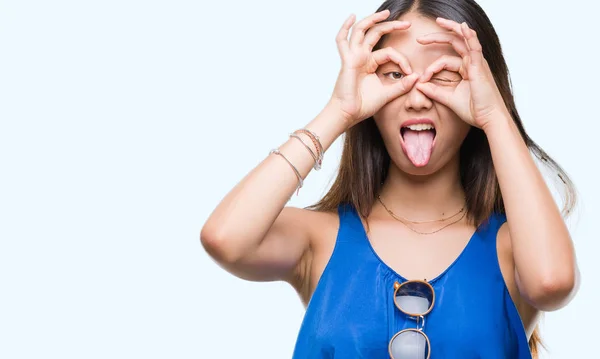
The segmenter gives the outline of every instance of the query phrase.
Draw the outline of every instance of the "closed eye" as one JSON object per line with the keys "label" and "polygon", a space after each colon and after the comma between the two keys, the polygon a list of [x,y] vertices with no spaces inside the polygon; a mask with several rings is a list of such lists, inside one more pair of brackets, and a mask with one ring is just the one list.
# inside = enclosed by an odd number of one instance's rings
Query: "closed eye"
{"label": "closed eye", "polygon": [[462,78],[459,73],[453,71],[443,70],[442,71],[434,75],[431,79],[432,80],[438,81],[444,83],[452,84],[453,83],[457,83],[461,82]]}
{"label": "closed eye", "polygon": [[431,79],[434,80],[448,83],[459,82],[459,80],[453,80],[444,78],[434,77]]}

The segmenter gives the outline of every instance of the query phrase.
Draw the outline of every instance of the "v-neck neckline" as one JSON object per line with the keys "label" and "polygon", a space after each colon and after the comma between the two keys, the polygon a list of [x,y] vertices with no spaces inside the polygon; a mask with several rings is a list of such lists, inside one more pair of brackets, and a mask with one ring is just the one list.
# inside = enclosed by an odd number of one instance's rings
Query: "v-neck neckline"
{"label": "v-neck neckline", "polygon": [[[353,216],[358,220],[362,237],[367,243],[367,245],[379,263],[402,281],[404,282],[409,280],[388,265],[379,255],[374,248],[364,226],[361,218],[354,207],[352,207]],[[476,236],[478,236],[484,225],[490,221],[488,219],[478,226],[471,235],[467,243],[455,259],[440,273],[431,279],[427,279],[426,282],[432,284],[444,276],[449,270],[455,266],[464,255],[472,244]]]}

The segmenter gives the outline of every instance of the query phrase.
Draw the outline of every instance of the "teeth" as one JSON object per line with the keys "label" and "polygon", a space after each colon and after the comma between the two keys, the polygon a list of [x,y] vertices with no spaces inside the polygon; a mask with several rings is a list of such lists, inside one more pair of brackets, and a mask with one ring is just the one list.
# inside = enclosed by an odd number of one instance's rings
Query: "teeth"
{"label": "teeth", "polygon": [[411,130],[418,131],[431,130],[435,128],[430,124],[412,124],[414,125],[404,126],[407,128]]}

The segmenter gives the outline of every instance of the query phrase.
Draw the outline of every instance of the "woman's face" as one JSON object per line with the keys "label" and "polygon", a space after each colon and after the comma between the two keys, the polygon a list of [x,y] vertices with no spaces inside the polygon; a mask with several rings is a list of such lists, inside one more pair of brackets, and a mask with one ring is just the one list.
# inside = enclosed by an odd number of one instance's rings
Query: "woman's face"
{"label": "woman's face", "polygon": [[[457,155],[458,151],[470,128],[468,124],[463,121],[447,107],[430,99],[414,87],[410,91],[385,105],[373,116],[392,160],[401,171],[414,175],[427,175],[435,172],[444,166]],[[436,60],[443,55],[458,56],[450,44],[439,44],[421,45],[415,40],[421,36],[436,32],[446,32],[446,30],[437,25],[435,21],[410,12],[399,19],[412,22],[409,30],[401,30],[390,33],[383,41],[380,48],[393,47],[407,58],[413,71],[422,74]],[[378,68],[377,73],[383,84],[391,85],[404,75],[397,64],[389,62]],[[443,70],[432,76],[431,80],[435,85],[456,87],[461,79],[460,73]]]}

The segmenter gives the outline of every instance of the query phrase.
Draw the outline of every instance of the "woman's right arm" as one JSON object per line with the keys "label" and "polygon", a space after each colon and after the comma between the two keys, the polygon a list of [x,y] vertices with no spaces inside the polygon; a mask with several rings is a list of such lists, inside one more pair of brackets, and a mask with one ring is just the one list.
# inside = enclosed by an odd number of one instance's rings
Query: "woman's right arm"
{"label": "woman's right arm", "polygon": [[[212,213],[202,229],[201,240],[207,252],[227,270],[242,278],[259,281],[283,279],[289,280],[295,268],[309,247],[308,225],[316,213],[303,209],[284,206],[297,188],[298,178],[289,164],[280,156],[272,154],[264,160],[230,191]],[[317,117],[305,127],[319,136],[323,149],[327,150],[337,137],[345,131],[347,123],[341,109],[331,101]],[[291,138],[278,148],[305,179],[315,163],[307,149],[296,138]],[[299,134],[303,140],[316,154],[316,149],[307,135]]]}
{"label": "woman's right arm", "polygon": [[[298,179],[295,172],[282,156],[270,155],[237,184],[225,197],[209,217],[201,232],[201,241],[207,252],[226,269],[241,278],[258,281],[278,280],[297,281],[295,274],[302,276],[308,272],[301,268],[311,243],[316,237],[318,223],[322,216],[317,212],[284,206],[297,187]],[[347,36],[354,22],[354,15],[345,21],[336,38],[342,65],[331,99],[319,115],[305,127],[318,135],[324,151],[348,128],[372,115],[385,104],[410,90],[418,78],[418,74],[413,74],[406,58],[393,48],[385,48],[372,51],[381,36],[392,31],[407,29],[411,24],[403,21],[388,21],[379,24],[391,14],[386,10],[363,19],[354,26],[349,41]],[[314,164],[314,158],[298,139],[291,138],[279,148],[281,153],[295,166],[302,178],[306,177]],[[379,66],[389,62],[396,64],[390,71],[401,71],[405,76],[400,80],[383,79],[375,72]],[[307,145],[316,153],[316,149],[309,137],[304,134],[299,134]],[[310,232],[315,227],[315,233]]]}

